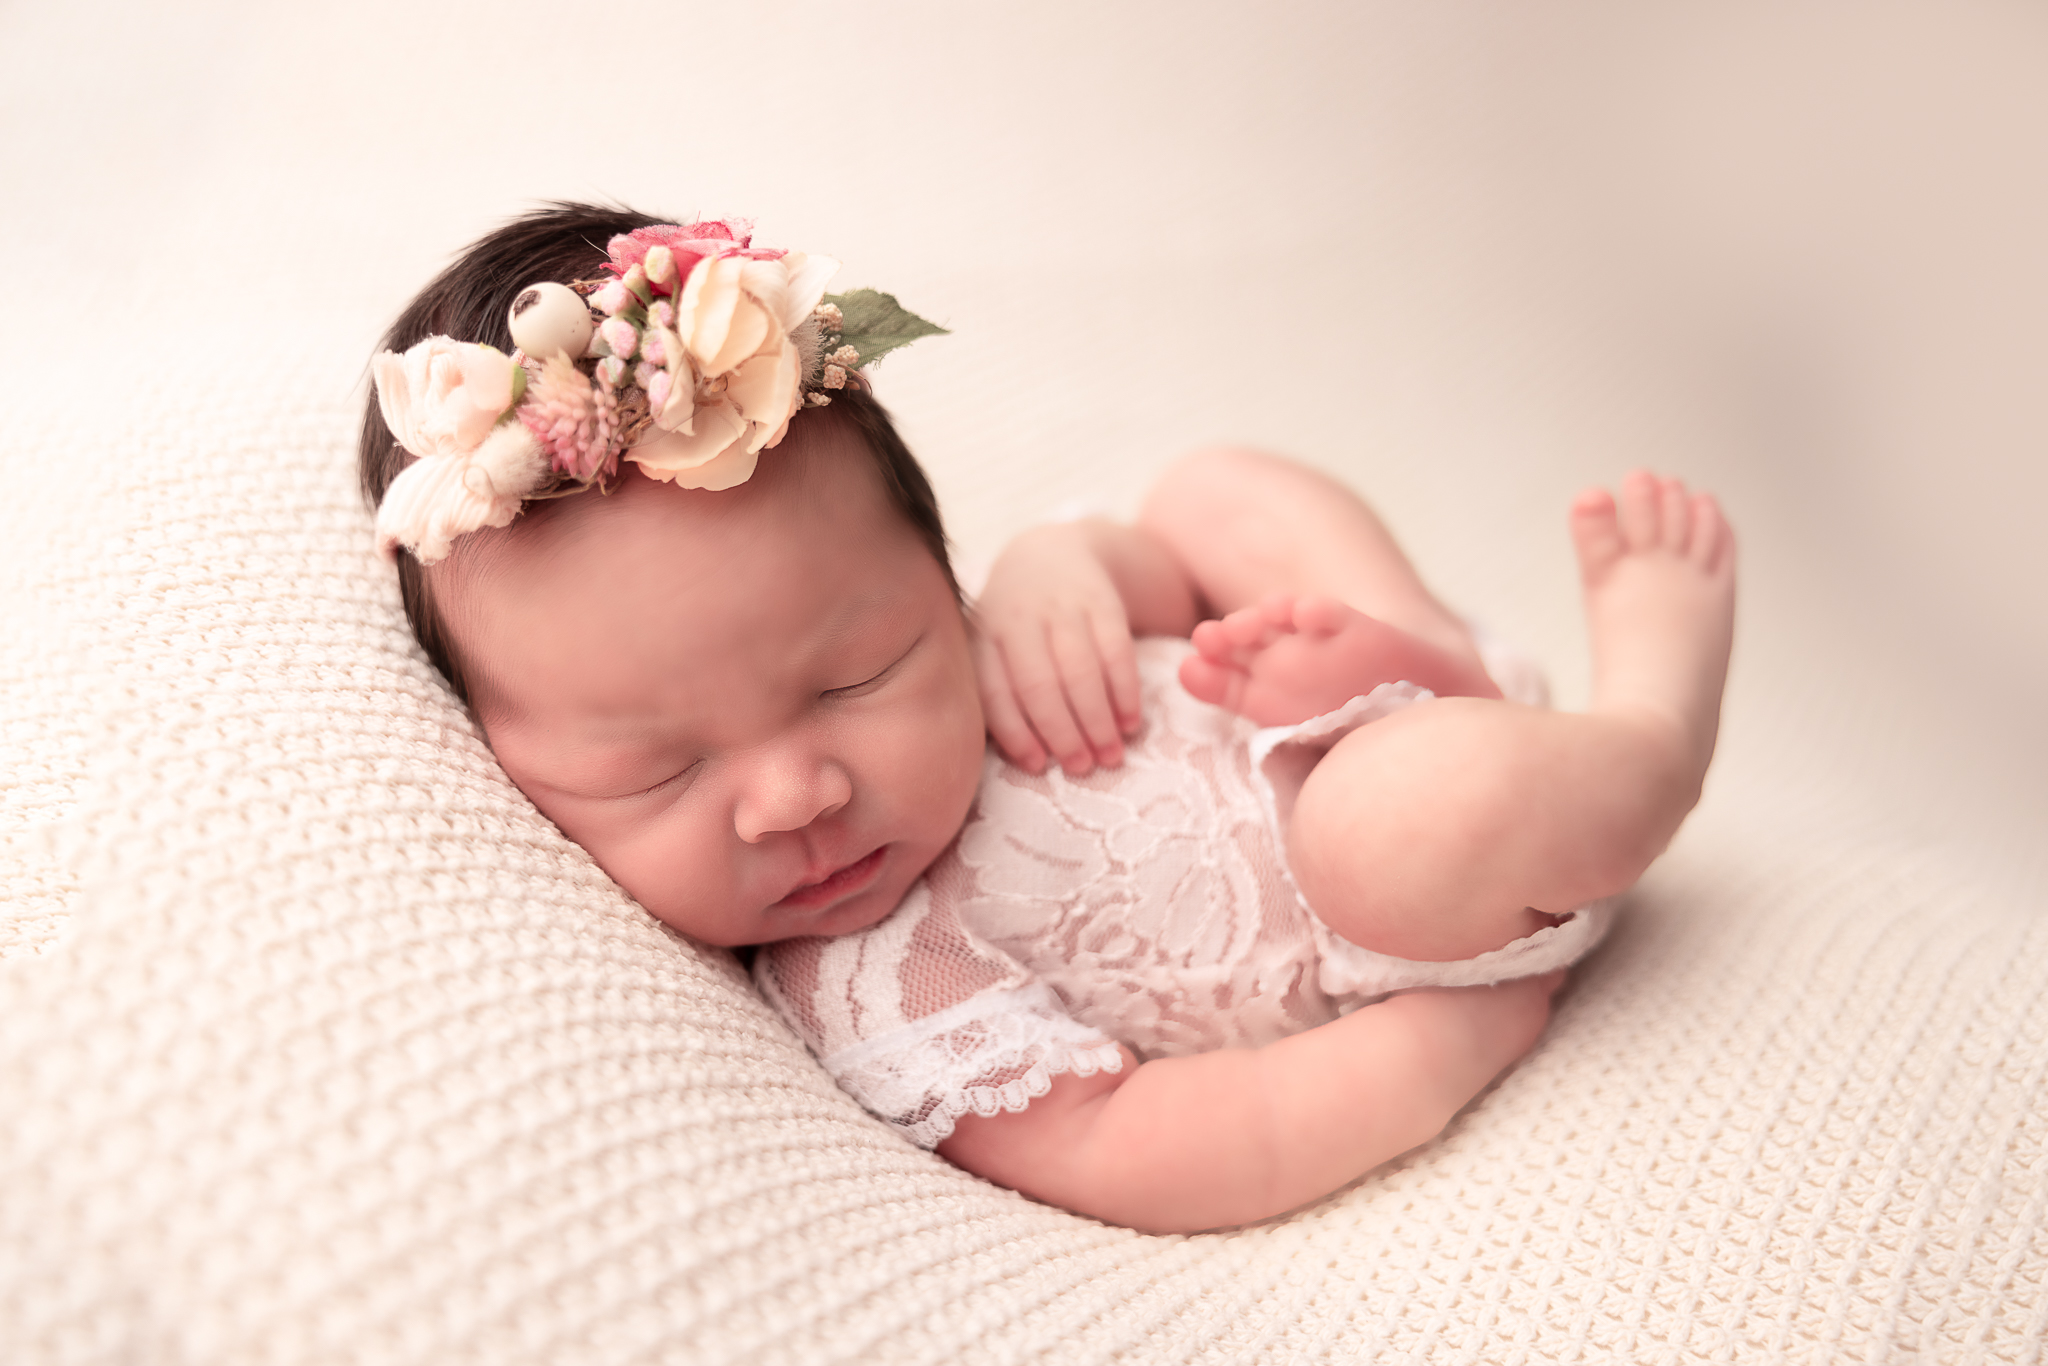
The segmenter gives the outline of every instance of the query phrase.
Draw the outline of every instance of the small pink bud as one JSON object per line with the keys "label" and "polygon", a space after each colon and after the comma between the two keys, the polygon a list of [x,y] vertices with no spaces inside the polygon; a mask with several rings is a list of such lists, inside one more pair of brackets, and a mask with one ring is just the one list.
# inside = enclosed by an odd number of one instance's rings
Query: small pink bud
{"label": "small pink bud", "polygon": [[641,353],[644,359],[656,365],[666,364],[667,360],[665,335],[655,328],[651,328],[641,336]]}
{"label": "small pink bud", "polygon": [[613,388],[618,387],[625,377],[627,370],[626,362],[615,355],[601,359],[596,368],[600,377],[605,384]]}
{"label": "small pink bud", "polygon": [[656,285],[668,285],[674,283],[676,272],[673,254],[667,245],[656,245],[650,248],[642,264],[647,280]]}
{"label": "small pink bud", "polygon": [[638,344],[638,333],[629,322],[622,318],[614,317],[609,319],[600,327],[599,332],[614,357],[622,360],[631,358]]}
{"label": "small pink bud", "polygon": [[675,314],[674,305],[669,301],[664,299],[656,302],[651,306],[649,316],[656,323],[662,327],[667,328],[673,327]]}
{"label": "small pink bud", "polygon": [[591,298],[599,309],[608,315],[615,315],[628,305],[629,296],[623,284],[618,281],[611,281],[600,287]]}
{"label": "small pink bud", "polygon": [[652,302],[652,292],[644,268],[637,264],[628,270],[619,283],[643,305]]}
{"label": "small pink bud", "polygon": [[647,394],[650,410],[658,414],[664,409],[672,386],[671,378],[666,371],[657,370],[643,379],[641,386]]}

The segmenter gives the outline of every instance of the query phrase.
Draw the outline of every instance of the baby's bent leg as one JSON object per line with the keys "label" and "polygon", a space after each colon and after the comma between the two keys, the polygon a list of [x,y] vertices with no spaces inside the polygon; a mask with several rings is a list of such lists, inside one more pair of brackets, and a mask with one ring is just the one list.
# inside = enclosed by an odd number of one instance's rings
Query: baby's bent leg
{"label": "baby's bent leg", "polygon": [[1539,928],[1543,919],[1626,889],[1665,847],[1697,798],[1714,745],[1733,630],[1734,542],[1712,498],[1690,496],[1681,484],[1637,472],[1624,480],[1620,505],[1601,490],[1582,495],[1571,512],[1595,660],[1592,706],[1577,716],[1475,698],[1444,698],[1420,704],[1349,734],[1309,773],[1286,832],[1290,859],[1303,895],[1337,934],[1369,948],[1405,958],[1444,961],[1483,953]]}
{"label": "baby's bent leg", "polygon": [[1415,706],[1348,734],[1308,775],[1286,831],[1290,866],[1306,900],[1339,936],[1375,951],[1418,961],[1452,961],[1487,952],[1543,928],[1553,916],[1627,889],[1665,846],[1697,798],[1700,775],[1681,741],[1628,718],[1564,714],[1484,699],[1446,698]]}
{"label": "baby's bent leg", "polygon": [[1381,521],[1356,493],[1327,476],[1280,458],[1240,449],[1220,448],[1198,452],[1175,463],[1149,493],[1139,521],[1172,549],[1195,582],[1209,614],[1220,616],[1253,606],[1275,593],[1312,594],[1335,598],[1471,662],[1478,659],[1468,628],[1432,596]]}

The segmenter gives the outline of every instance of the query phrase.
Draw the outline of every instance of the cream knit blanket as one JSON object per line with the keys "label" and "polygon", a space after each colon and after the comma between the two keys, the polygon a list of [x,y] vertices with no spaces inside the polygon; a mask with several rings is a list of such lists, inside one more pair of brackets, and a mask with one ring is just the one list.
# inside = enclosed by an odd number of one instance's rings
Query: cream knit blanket
{"label": "cream knit blanket", "polygon": [[[0,224],[18,300],[0,347],[0,1362],[14,1363],[970,1363],[2038,1361],[2048,1330],[2048,937],[2036,864],[1901,838],[1919,794],[1961,791],[1960,825],[2038,810],[1988,743],[1943,769],[1935,736],[2040,736],[1999,691],[2040,643],[2036,601],[1962,655],[1967,704],[1849,650],[1829,572],[1933,583],[1957,564],[2019,564],[2000,499],[1901,552],[1884,501],[1940,512],[1900,463],[1816,516],[1825,448],[1681,447],[1693,410],[1615,381],[1543,294],[1572,163],[1537,118],[1629,41],[1636,101],[1697,88],[1705,115],[1805,89],[1742,64],[1810,50],[1696,4],[1665,46],[1615,7],[1336,6],[1272,13],[1176,6],[612,8],[567,25],[543,5],[291,7],[224,1],[199,7],[0,7],[0,167],[24,196]],[[1724,747],[1704,805],[1573,983],[1542,1046],[1426,1148],[1296,1215],[1223,1236],[1148,1238],[1029,1203],[906,1145],[835,1089],[726,957],[655,925],[517,794],[410,642],[353,487],[352,434],[372,332],[458,243],[535,195],[603,190],[659,208],[760,214],[765,239],[827,249],[955,331],[877,377],[933,471],[970,558],[1066,498],[1116,496],[1188,442],[1237,432],[1326,462],[1374,496],[1451,599],[1547,656],[1570,704],[1578,647],[1561,513],[1573,487],[1650,455],[1728,494],[1745,553],[1744,616]],[[679,82],[556,119],[506,85],[574,39],[623,44]],[[1966,86],[2006,91],[1996,128],[2036,128],[2022,42],[1985,39]],[[1968,47],[1960,20],[1904,50],[1922,77]],[[1735,297],[1636,262],[1698,318]],[[1668,373],[1703,374],[1713,355],[1673,344]],[[2025,296],[2018,249],[1986,300]],[[1814,40],[1813,69],[1861,60]]]}
{"label": "cream knit blanket", "polygon": [[[6,775],[12,959],[1,977],[0,1314],[12,1361],[1058,1361],[1669,1360],[2032,1359],[2043,1338],[2048,1272],[2048,923],[1971,902],[1935,871],[1825,831],[1763,830],[1710,810],[1635,896],[1612,940],[1579,975],[1541,1049],[1424,1151],[1297,1216],[1228,1236],[1150,1239],[1031,1204],[908,1146],[836,1091],[724,954],[693,948],[647,918],[519,796],[410,644],[350,481],[347,409],[287,370],[272,414],[199,421],[226,399],[194,381],[121,486],[76,515],[99,534],[13,570],[67,619],[31,652],[9,639]],[[70,438],[56,430],[18,466],[40,495]]]}

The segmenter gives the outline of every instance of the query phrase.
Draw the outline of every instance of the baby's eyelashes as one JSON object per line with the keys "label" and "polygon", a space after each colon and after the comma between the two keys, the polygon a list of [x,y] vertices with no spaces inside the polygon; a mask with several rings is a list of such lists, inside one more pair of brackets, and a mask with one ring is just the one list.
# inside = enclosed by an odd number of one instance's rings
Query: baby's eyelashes
{"label": "baby's eyelashes", "polygon": [[824,699],[839,700],[849,700],[863,696],[877,689],[894,669],[892,665],[891,668],[861,682],[824,691],[821,695]]}
{"label": "baby's eyelashes", "polygon": [[826,690],[821,696],[827,699],[846,700],[861,697],[879,688],[888,681],[914,652],[923,639],[921,635],[910,646],[876,673],[856,683]]}
{"label": "baby's eyelashes", "polygon": [[674,789],[679,790],[704,766],[704,760],[698,759],[647,786],[634,790],[615,794],[610,800],[628,800],[648,797]]}

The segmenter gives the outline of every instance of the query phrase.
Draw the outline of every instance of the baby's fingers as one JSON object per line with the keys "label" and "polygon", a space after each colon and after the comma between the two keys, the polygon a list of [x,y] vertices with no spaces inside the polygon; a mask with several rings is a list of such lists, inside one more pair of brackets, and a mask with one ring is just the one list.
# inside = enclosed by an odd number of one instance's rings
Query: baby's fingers
{"label": "baby's fingers", "polygon": [[1062,763],[1075,777],[1088,771],[1097,762],[1113,767],[1123,762],[1122,738],[1107,686],[1104,663],[1098,654],[1095,638],[1077,628],[1055,630],[1051,636],[1051,646],[1062,688],[1064,706],[1092,751],[1078,756],[1078,764],[1061,752]]}
{"label": "baby's fingers", "polygon": [[1094,620],[1095,644],[1102,666],[1117,725],[1122,735],[1129,736],[1137,731],[1141,718],[1140,682],[1135,656],[1135,647],[1128,624],[1123,619],[1107,620],[1097,616]]}
{"label": "baby's fingers", "polygon": [[977,674],[982,697],[985,722],[991,736],[1005,755],[1018,766],[1034,773],[1043,772],[1047,759],[1047,753],[1026,719],[1014,694],[1001,650],[990,640],[976,642]]}
{"label": "baby's fingers", "polygon": [[1011,687],[1024,717],[1040,741],[1068,773],[1077,776],[1093,768],[1094,756],[1071,710],[1051,642],[1042,634],[1006,637],[1000,644]]}

